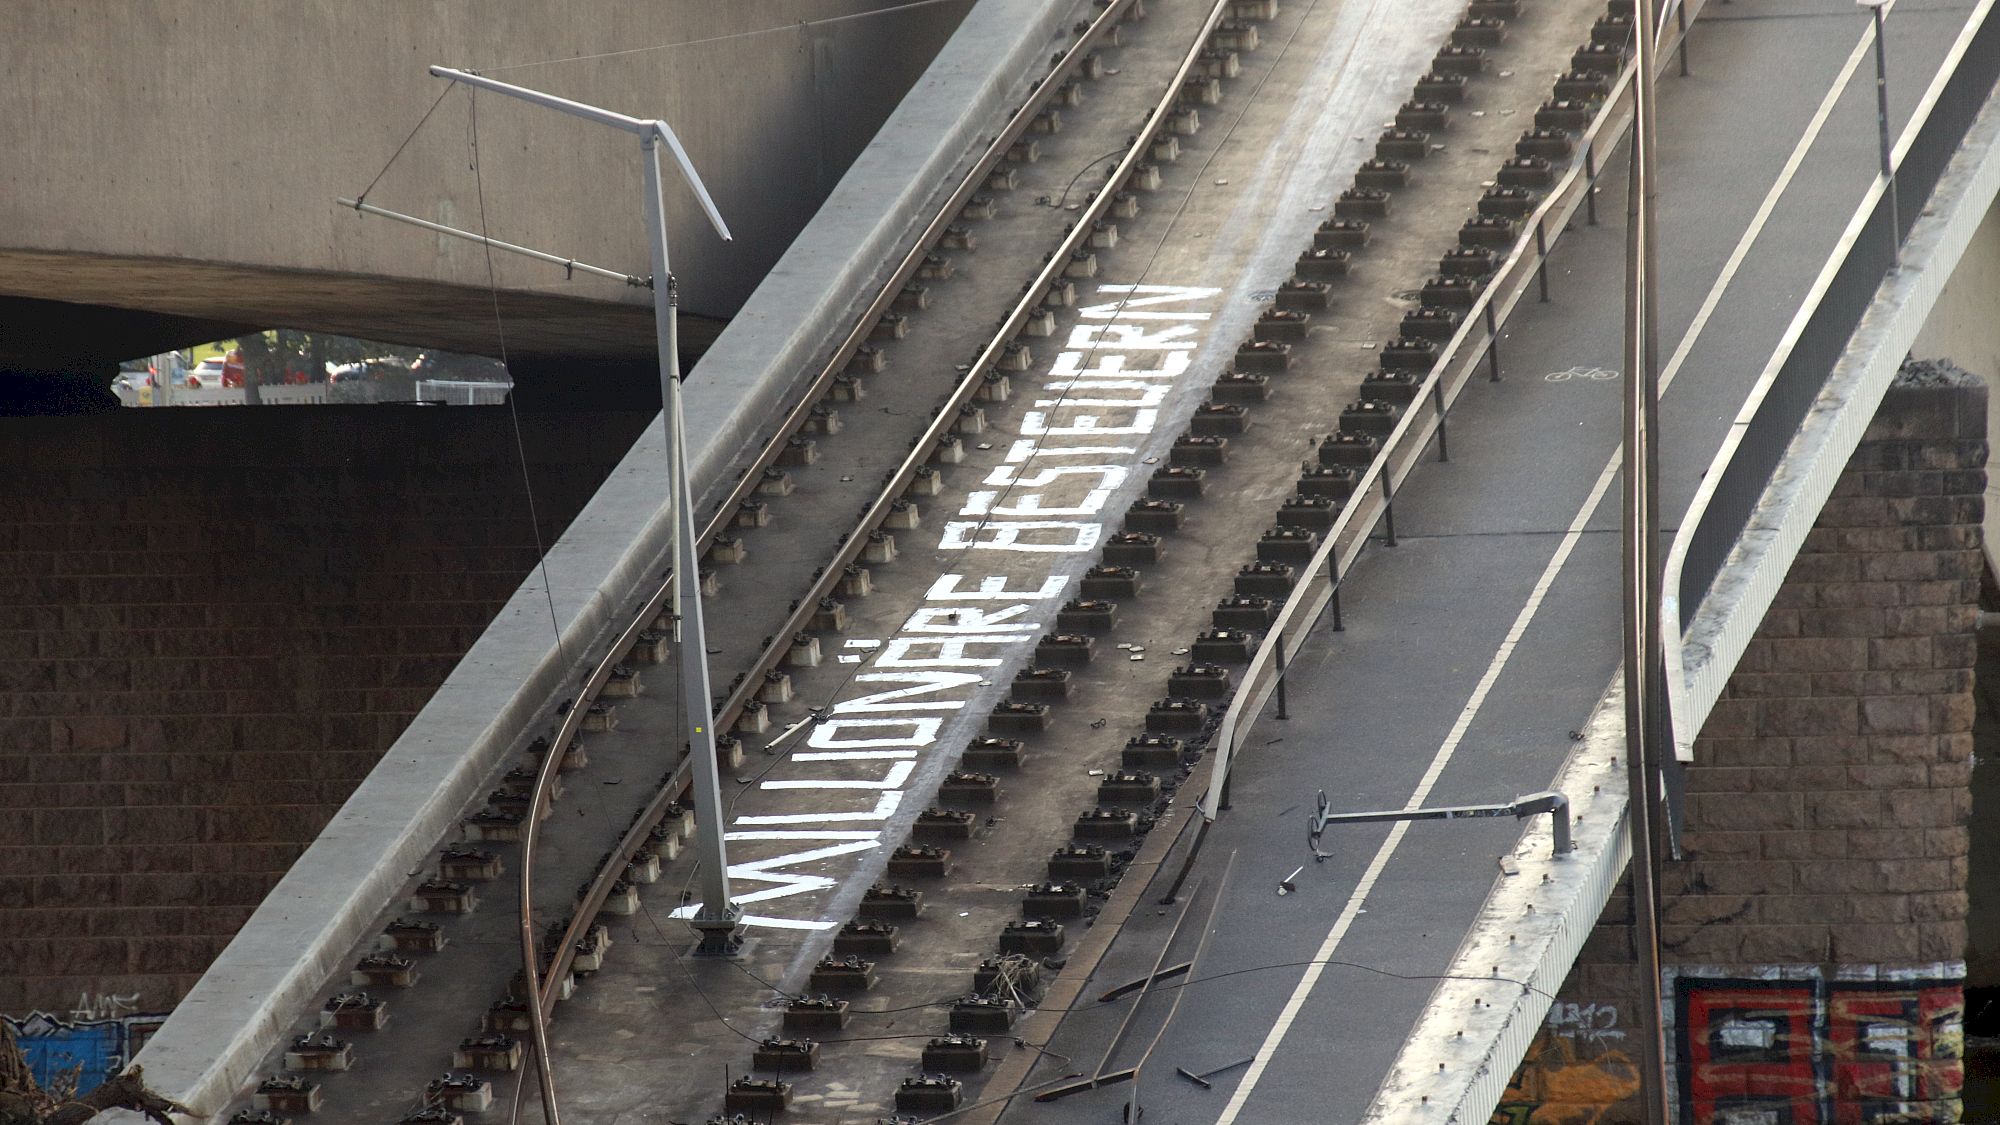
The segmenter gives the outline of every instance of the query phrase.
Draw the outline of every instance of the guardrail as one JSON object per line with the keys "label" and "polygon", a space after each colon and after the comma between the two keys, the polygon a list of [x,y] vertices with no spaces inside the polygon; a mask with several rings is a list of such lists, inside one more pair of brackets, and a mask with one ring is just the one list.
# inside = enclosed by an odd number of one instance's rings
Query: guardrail
{"label": "guardrail", "polygon": [[[1581,138],[1582,155],[1524,223],[1524,234],[1474,302],[1373,462],[1355,483],[1353,493],[1283,606],[1244,674],[1242,685],[1218,728],[1209,786],[1199,805],[1205,822],[1212,822],[1227,802],[1230,770],[1246,736],[1271,696],[1283,689],[1290,653],[1316,628],[1330,603],[1339,619],[1339,588],[1379,524],[1385,525],[1387,544],[1394,547],[1394,494],[1420,462],[1433,437],[1439,438],[1439,460],[1446,459],[1448,414],[1482,363],[1490,364],[1492,380],[1500,379],[1498,332],[1533,281],[1547,299],[1546,260],[1552,236],[1559,237],[1579,208],[1588,208],[1589,223],[1596,224],[1594,191],[1598,156],[1616,147],[1632,124],[1635,73],[1628,65]],[[1665,66],[1706,2],[1693,0],[1683,6],[1687,19],[1669,33],[1655,57]]]}
{"label": "guardrail", "polygon": [[[1666,586],[1678,595],[1679,620],[1665,622],[1674,634],[1687,628],[1745,528],[1797,430],[1831,374],[1884,277],[1893,267],[1889,197],[1880,179],[1858,208],[1842,259],[1818,280],[1808,306],[1793,320],[1739,420],[1737,440],[1720,454],[1705,478],[1714,483],[1695,500],[1677,538]],[[1990,20],[1990,0],[1968,19],[1968,27],[1902,135],[1893,164],[1901,219],[1892,244],[1900,247],[2000,76],[2000,21]]]}
{"label": "guardrail", "polygon": [[[1905,127],[1891,159],[1898,206],[1891,208],[1886,183],[1879,175],[1861,202],[1732,424],[1685,514],[1666,560],[1660,627],[1667,643],[1672,730],[1677,754],[1685,761],[1726,676],[1758,622],[1750,620],[1711,641],[1704,666],[1691,672],[1682,655],[1682,641],[1730,558],[1817,399],[1821,395],[1896,257],[2000,76],[2000,20],[1990,19],[1995,0],[1980,0]],[[1892,209],[1901,221],[1890,231]]]}
{"label": "guardrail", "polygon": [[[879,494],[774,637],[789,637],[803,630],[819,603],[837,587],[845,567],[860,557],[869,533],[880,525],[955,422],[959,408],[970,402],[1077,249],[1090,237],[1092,224],[1103,216],[1164,125],[1213,30],[1227,12],[1233,0],[1217,0],[1166,90],[1097,195],[1077,214],[1066,235],[949,396],[942,400],[933,420]],[[1009,122],[927,228],[788,417],[701,534],[704,543],[716,536],[761,475],[845,365],[943,230],[1053,96],[1062,79],[1075,72],[1089,53],[1139,0],[1112,0],[1051,70],[1051,74]],[[539,992],[543,1013],[552,1013],[558,989],[583,934],[604,903],[628,856],[640,847],[651,827],[688,788],[692,765],[683,760],[647,808],[636,817],[573,912],[547,975],[540,976]],[[664,584],[645,604],[587,680],[580,702],[600,689],[614,665],[666,607],[669,590]],[[784,658],[786,645],[772,644],[715,711],[714,729],[728,730],[759,687],[763,676]],[[563,719],[541,771],[550,777],[579,726],[584,707],[581,702]],[[532,895],[525,872],[531,865],[524,847],[524,918],[532,913]],[[546,781],[538,777],[537,795],[547,790]]]}

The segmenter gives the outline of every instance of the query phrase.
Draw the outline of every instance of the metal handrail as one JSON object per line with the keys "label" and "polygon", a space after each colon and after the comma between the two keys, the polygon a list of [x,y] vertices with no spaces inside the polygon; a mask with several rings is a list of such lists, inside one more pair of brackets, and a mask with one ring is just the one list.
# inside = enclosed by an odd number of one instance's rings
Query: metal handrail
{"label": "metal handrail", "polygon": [[[1546,244],[1560,237],[1567,223],[1595,186],[1594,153],[1615,148],[1630,125],[1634,70],[1628,65],[1581,138],[1586,158],[1576,162],[1530,216],[1534,238],[1527,222],[1511,253],[1467,311],[1460,324],[1373,461],[1356,482],[1348,500],[1274,620],[1245,671],[1242,684],[1218,728],[1209,786],[1199,805],[1205,821],[1212,822],[1221,809],[1232,763],[1242,740],[1285,673],[1284,648],[1312,631],[1382,518],[1392,510],[1394,492],[1412,472],[1481,361],[1489,358],[1500,328],[1547,261]],[[1662,61],[1687,35],[1683,27],[1662,43]],[[1705,5],[1705,0],[1691,0],[1686,6],[1689,25]]]}
{"label": "metal handrail", "polygon": [[[970,401],[1073,252],[1086,239],[1164,123],[1211,33],[1232,0],[1217,0],[1159,103],[1102,189],[1081,212],[1062,243],[1019,300],[909,454],[782,627],[772,636],[785,637],[798,633],[865,546],[867,533],[877,528],[930,458],[932,448],[953,424],[958,408]],[[704,541],[714,538],[825,392],[941,234],[1049,101],[1137,0],[1112,0],[1064,55],[982,155],[908,253],[756,460],[752,463],[701,534]],[[546,977],[539,979],[537,991],[544,1013],[552,1013],[560,982],[574,958],[575,948],[604,903],[618,875],[663,813],[688,787],[691,765],[683,760],[627,830],[574,909]],[[575,734],[589,695],[594,694],[642,631],[667,605],[670,587],[664,584],[647,602],[586,683],[586,693],[560,727],[539,773],[551,772]],[[772,644],[716,711],[715,729],[729,729],[767,672],[783,658],[786,646]],[[538,819],[531,815],[526,832],[533,833]]]}
{"label": "metal handrail", "polygon": [[[1696,704],[1680,645],[1784,457],[1791,438],[1822,391],[1891,264],[1881,249],[1880,228],[1888,224],[1887,184],[1878,176],[1857,204],[1844,231],[1745,400],[1701,480],[1666,557],[1659,627],[1668,643],[1669,695],[1676,752],[1685,758],[1713,699]],[[1900,225],[1893,238],[1899,246],[1921,216],[1937,183],[2000,76],[2000,21],[1991,20],[1995,0],[1980,0],[1901,133],[1892,165],[1900,201]]]}

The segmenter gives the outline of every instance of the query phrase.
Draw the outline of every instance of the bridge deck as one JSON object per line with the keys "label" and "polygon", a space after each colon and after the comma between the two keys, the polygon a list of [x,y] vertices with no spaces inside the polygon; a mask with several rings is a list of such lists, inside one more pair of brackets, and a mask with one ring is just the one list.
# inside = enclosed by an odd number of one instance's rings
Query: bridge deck
{"label": "bridge deck", "polygon": [[[1198,872],[1197,912],[1224,891],[1199,977],[1232,976],[1190,991],[1139,1090],[1155,1109],[1190,1120],[1358,1119],[1493,882],[1492,860],[1517,840],[1514,827],[1483,823],[1337,832],[1333,860],[1302,875],[1302,895],[1273,900],[1275,882],[1307,858],[1298,831],[1313,788],[1327,787],[1341,809],[1400,806],[1417,790],[1436,804],[1496,799],[1545,786],[1615,669],[1615,547],[1586,505],[1614,444],[1617,384],[1589,373],[1616,366],[1620,180],[1606,178],[1602,227],[1566,235],[1551,268],[1555,304],[1524,307],[1500,346],[1510,379],[1471,391],[1452,420],[1452,463],[1422,469],[1399,497],[1401,546],[1373,550],[1346,586],[1347,632],[1321,632],[1298,658],[1289,724],[1266,716]],[[1035,767],[1004,782],[1015,795],[963,850],[959,877],[931,892],[933,909],[884,987],[855,1005],[872,1013],[826,1046],[842,1066],[799,1081],[802,1111],[873,1121],[942,1014],[1035,873],[1124,741],[1237,565],[1405,309],[1417,284],[1545,91],[1551,55],[1529,53],[1484,85],[1345,287],[1330,332],[1318,331],[1205,502],[1110,642],[1145,643],[1150,665],[1107,650],[1037,748]],[[668,1109],[685,1118],[714,1111],[723,1065],[741,1074],[749,1039],[776,1031],[773,991],[795,992],[938,780],[1027,655],[1024,645],[950,692],[952,713],[928,731],[940,754],[840,754],[838,747],[916,745],[815,727],[816,758],[751,756],[731,803],[738,865],[763,859],[788,873],[738,872],[744,889],[770,890],[807,876],[812,892],[763,896],[753,977],[723,964],[681,965],[671,892],[692,883],[689,859],[671,867],[641,916],[611,924],[618,946],[554,1027],[565,1103],[592,1118]],[[1288,4],[1180,161],[1079,292],[1079,304],[1115,303],[1132,282],[1177,286],[1175,314],[1195,324],[1194,374],[1169,388],[1127,448],[1067,451],[1121,456],[1093,510],[1076,481],[1038,493],[1087,516],[1052,528],[1101,531],[1134,498],[1339,189],[1461,8],[1455,0],[1410,4]],[[1666,82],[1667,340],[1675,340],[1784,157],[1769,140],[1797,135],[1858,34],[1857,22],[1777,0],[1748,0],[1710,14],[1693,43],[1695,77]],[[882,685],[850,683],[899,631],[1035,633],[1054,624],[1026,597],[1016,624],[962,625],[935,593],[941,576],[996,577],[1017,593],[1051,577],[1072,581],[1094,553],[1052,560],[967,550],[988,522],[941,530],[946,514],[981,515],[978,487],[1030,457],[1053,405],[1080,431],[1091,424],[1048,357],[1063,347],[1095,363],[1088,311],[1064,310],[1053,338],[937,495],[870,597],[854,601],[847,639],[824,633],[825,665],[796,672],[800,702],[774,708],[774,731],[803,716],[806,702],[848,700]],[[1872,98],[1851,89],[1668,400],[1667,508],[1680,511],[1725,422],[1873,168]],[[1900,116],[1958,26],[1963,7],[1900,8],[1892,40]],[[1106,985],[1141,975],[1172,918],[1141,908],[1096,978]],[[1580,42],[1598,4],[1547,0],[1519,24],[1515,45]],[[329,1108],[370,1120],[396,1105],[440,1050],[425,1031],[424,1054],[403,1054],[380,1089]],[[1009,207],[1049,194],[1090,157],[1075,133],[1043,142],[1063,167],[1030,168]],[[1052,1047],[1091,1069],[1122,1007],[1075,1015]],[[1163,1074],[1173,1064],[1200,1071],[1255,1055],[1268,1059],[1204,1092]],[[1112,1093],[1014,1112],[1038,1121],[1099,1120]],[[1163,3],[1113,67],[1174,50],[1146,38],[1186,14]],[[513,953],[498,916],[463,934],[494,945],[483,1005]],[[644,778],[636,767],[582,780],[601,816],[622,797],[597,786]],[[946,378],[940,353],[891,375]],[[1005,291],[1016,279],[979,276],[977,257],[959,283]],[[927,402],[907,387],[848,410]],[[1329,956],[1365,966],[1305,974],[1301,963]],[[1141,1028],[1166,1016],[1166,997],[1146,1003]],[[1525,603],[1540,610],[1513,641]],[[1814,76],[1780,89],[1770,74]],[[1552,553],[1570,564],[1543,582]]]}
{"label": "bridge deck", "polygon": [[[1624,179],[1605,167],[1597,228],[1571,231],[1552,256],[1552,304],[1522,306],[1501,345],[1506,381],[1476,390],[1452,416],[1450,463],[1427,466],[1397,498],[1399,547],[1375,547],[1345,587],[1345,632],[1323,629],[1295,661],[1288,723],[1266,708],[1195,875],[1215,883],[1235,860],[1196,981],[1143,1072],[1141,1099],[1152,1117],[1185,1122],[1358,1121],[1372,1110],[1405,1120],[1418,1106],[1375,1103],[1378,1088],[1490,893],[1506,884],[1495,859],[1514,850],[1522,830],[1501,820],[1332,828],[1325,841],[1335,858],[1315,866],[1306,849],[1303,820],[1319,787],[1344,811],[1500,801],[1550,785],[1620,665],[1615,484],[1601,504],[1617,444],[1620,383],[1590,375],[1620,367]],[[1661,81],[1662,361],[1676,346],[1863,31],[1860,15],[1787,0],[1741,0],[1705,11],[1690,40],[1692,76]],[[1663,503],[1672,531],[1738,406],[1874,174],[1874,97],[1865,71],[1846,91],[1663,399]],[[1899,5],[1888,36],[1892,127],[1899,129],[1963,23],[1969,3]],[[1172,917],[1147,910],[1128,925],[1097,976],[1102,986],[1145,976]],[[1125,1013],[1121,1003],[1072,1014],[1051,1047],[1090,1061]],[[1006,1121],[1101,1122],[1120,1089],[1010,1110]],[[1211,1092],[1173,1075],[1174,1066],[1201,1071],[1255,1057],[1256,1064],[1217,1076]],[[1135,1039],[1142,1046],[1172,1001],[1172,990],[1149,1001]],[[1302,863],[1301,894],[1277,897],[1277,882]],[[1185,960],[1193,945],[1185,934],[1169,961]]]}

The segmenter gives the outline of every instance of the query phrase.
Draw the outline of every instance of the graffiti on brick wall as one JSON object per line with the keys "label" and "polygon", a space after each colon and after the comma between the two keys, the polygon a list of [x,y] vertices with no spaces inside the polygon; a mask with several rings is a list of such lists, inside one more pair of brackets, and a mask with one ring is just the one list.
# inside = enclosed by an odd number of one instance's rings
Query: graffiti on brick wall
{"label": "graffiti on brick wall", "polygon": [[137,1014],[130,1010],[137,997],[86,998],[68,1018],[37,1012],[23,1019],[3,1017],[14,1032],[36,1083],[46,1089],[66,1089],[73,1078],[76,1096],[88,1092],[121,1071],[165,1021],[165,1014]]}
{"label": "graffiti on brick wall", "polygon": [[142,994],[98,993],[84,992],[79,994],[76,1006],[68,1013],[71,1020],[85,1021],[114,1019],[136,1012]]}
{"label": "graffiti on brick wall", "polygon": [[[1875,1125],[1958,1120],[1963,1073],[1964,965],[1949,963],[1897,970],[1848,966],[1830,974],[1818,966],[1745,968],[1675,967],[1666,971],[1668,1049],[1680,1122],[1737,1125]],[[1632,1120],[1640,1087],[1637,1044],[1628,1043],[1628,1025],[1615,1005],[1557,1001],[1502,1098],[1492,1125],[1601,1125]]]}
{"label": "graffiti on brick wall", "polygon": [[1627,1033],[1620,1025],[1619,1011],[1616,1005],[1605,1003],[1574,1003],[1558,1001],[1552,1004],[1545,1022],[1548,1030],[1555,1036],[1577,1043],[1599,1046],[1623,1042]]}
{"label": "graffiti on brick wall", "polygon": [[1594,1125],[1611,1120],[1613,1111],[1639,1091],[1639,1070],[1623,1046],[1628,1032],[1622,1027],[1617,1006],[1603,1003],[1558,1002],[1553,1004],[1543,1026],[1501,1100],[1492,1121],[1494,1125]]}
{"label": "graffiti on brick wall", "polygon": [[1963,966],[1941,965],[1925,970],[1871,975],[1849,971],[1830,979],[1814,968],[1772,969],[1768,975],[1709,974],[1683,968],[1672,974],[1670,1041],[1682,1121],[1736,1121],[1746,1125],[1870,1125],[1877,1122],[1955,1120],[1963,1077]]}

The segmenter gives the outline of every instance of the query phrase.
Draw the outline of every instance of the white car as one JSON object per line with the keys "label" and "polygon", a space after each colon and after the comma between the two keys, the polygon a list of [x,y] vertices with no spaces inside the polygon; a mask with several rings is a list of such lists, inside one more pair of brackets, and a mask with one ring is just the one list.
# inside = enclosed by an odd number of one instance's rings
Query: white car
{"label": "white car", "polygon": [[222,357],[209,357],[187,370],[184,382],[186,386],[196,388],[218,388],[223,386],[225,362]]}

